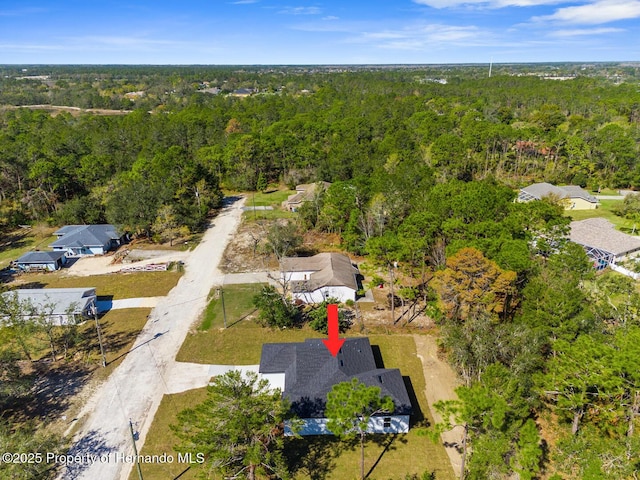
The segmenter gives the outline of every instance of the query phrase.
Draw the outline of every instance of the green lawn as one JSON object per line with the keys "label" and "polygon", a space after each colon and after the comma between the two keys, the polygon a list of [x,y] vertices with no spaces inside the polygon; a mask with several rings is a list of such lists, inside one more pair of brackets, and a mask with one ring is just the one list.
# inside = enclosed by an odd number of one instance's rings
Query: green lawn
{"label": "green lawn", "polygon": [[220,291],[216,288],[210,294],[210,301],[205,311],[203,320],[197,329],[200,331],[206,331],[212,328],[224,328],[225,312],[228,325],[232,325],[256,311],[253,305],[253,297],[262,289],[262,284],[241,284],[239,285],[228,285],[223,288],[222,293],[224,298],[225,308],[223,312],[222,300],[220,295]]}
{"label": "green lawn", "polygon": [[25,253],[34,249],[48,250],[48,246],[58,238],[51,233],[56,229],[46,227],[36,227],[28,229],[22,229],[0,236],[0,268],[4,268],[8,266],[10,262],[16,260]]}
{"label": "green lawn", "polygon": [[206,310],[202,321],[199,327],[188,335],[176,358],[177,361],[198,363],[238,365],[259,363],[262,343],[290,341],[302,341],[306,338],[322,336],[308,327],[298,329],[278,330],[265,329],[255,322],[252,315],[255,310],[252,301],[253,296],[261,289],[261,284],[249,284],[247,285],[228,285],[224,287],[225,306],[227,313],[227,329],[224,330],[221,301],[217,298],[212,299]]}
{"label": "green lawn", "polygon": [[281,206],[282,202],[287,199],[290,195],[297,193],[291,190],[277,190],[265,193],[261,192],[251,192],[245,193],[246,198],[245,207],[260,206],[272,206],[273,210],[246,211],[243,216],[244,221],[258,220],[263,219],[270,220],[282,218],[295,218],[295,213],[284,210]]}
{"label": "green lawn", "polygon": [[[586,219],[599,217],[607,219],[616,226],[616,228],[626,233],[631,233],[634,226],[634,221],[618,216],[613,213],[613,209],[623,202],[620,200],[600,200],[601,205],[598,209],[590,210],[583,210],[567,211],[566,215],[577,221]],[[640,228],[640,225],[637,225],[636,234]]]}
{"label": "green lawn", "polygon": [[251,192],[246,194],[247,198],[245,205],[248,206],[267,206],[280,207],[282,202],[297,192],[294,190],[278,190],[276,191],[270,191],[265,193],[261,192]]}
{"label": "green lawn", "polygon": [[155,296],[165,296],[176,285],[183,273],[176,271],[169,271],[165,272],[150,272],[118,273],[80,277],[71,277],[63,276],[58,273],[34,274],[24,274],[19,277],[20,288],[26,285],[41,288],[63,288],[86,287],[96,287],[98,296],[111,296],[115,299]]}

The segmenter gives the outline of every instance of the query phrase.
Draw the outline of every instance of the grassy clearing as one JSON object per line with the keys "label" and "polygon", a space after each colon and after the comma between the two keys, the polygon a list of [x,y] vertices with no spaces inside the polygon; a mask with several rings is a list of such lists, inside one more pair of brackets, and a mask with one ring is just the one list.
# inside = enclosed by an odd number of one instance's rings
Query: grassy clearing
{"label": "grassy clearing", "polygon": [[55,229],[43,226],[38,226],[27,229],[22,229],[3,235],[0,241],[0,268],[4,268],[8,266],[10,262],[16,260],[25,253],[32,250],[39,249],[46,250],[51,243],[58,238],[52,234]]}
{"label": "grassy clearing", "polygon": [[286,218],[287,219],[296,218],[296,214],[287,210],[279,209],[273,209],[275,210],[255,211],[245,211],[243,214],[243,222],[252,222],[264,220],[274,220]]}
{"label": "grassy clearing", "polygon": [[[600,217],[608,220],[616,226],[616,228],[626,233],[631,233],[634,225],[634,221],[618,216],[613,213],[613,209],[623,202],[620,200],[600,200],[601,205],[598,209],[592,210],[578,210],[565,212],[567,216],[576,221],[587,219]],[[639,224],[636,230],[636,235],[638,232]]]}
{"label": "grassy clearing", "polygon": [[267,206],[280,207],[283,201],[284,201],[291,195],[297,192],[294,190],[277,190],[275,191],[248,193],[247,194],[246,206]]}
{"label": "grassy clearing", "polygon": [[275,209],[269,210],[245,211],[243,215],[243,221],[274,220],[284,218],[295,218],[295,213],[283,209],[281,205],[283,201],[296,192],[291,190],[277,190],[264,193],[262,192],[250,192],[245,194],[246,198],[245,207],[271,206]]}
{"label": "grassy clearing", "polygon": [[115,299],[131,298],[153,296],[165,296],[177,283],[184,272],[170,271],[168,272],[149,272],[121,273],[89,276],[85,277],[72,277],[62,276],[56,273],[40,274],[24,274],[19,277],[20,287],[41,288],[55,288],[96,287],[97,295],[113,297]]}
{"label": "grassy clearing", "polygon": [[240,320],[252,314],[255,310],[253,303],[253,297],[262,289],[262,284],[240,284],[238,285],[229,285],[225,286],[222,292],[224,296],[225,308],[223,312],[222,300],[218,289],[213,290],[210,294],[210,301],[206,309],[202,322],[197,329],[200,331],[206,331],[212,328],[224,328],[224,313],[226,312],[227,321],[229,325],[234,324]]}
{"label": "grassy clearing", "polygon": [[176,358],[177,361],[198,363],[240,365],[255,364],[259,363],[262,344],[273,342],[291,342],[302,341],[306,338],[319,337],[318,333],[307,327],[298,329],[280,330],[273,330],[264,328],[257,324],[252,315],[255,309],[252,302],[253,295],[261,288],[261,284],[249,284],[245,285],[230,285],[225,287],[225,307],[227,311],[227,329],[223,329],[222,307],[219,299],[212,300],[208,306],[203,320],[197,330],[190,333],[183,344]]}

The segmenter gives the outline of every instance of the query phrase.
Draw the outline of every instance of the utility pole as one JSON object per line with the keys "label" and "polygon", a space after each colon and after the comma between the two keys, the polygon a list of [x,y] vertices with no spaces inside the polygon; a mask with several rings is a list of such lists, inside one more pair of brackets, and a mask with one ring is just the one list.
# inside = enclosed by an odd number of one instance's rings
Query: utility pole
{"label": "utility pole", "polygon": [[224,300],[223,286],[221,286],[220,289],[220,296],[222,305],[223,313],[224,328],[226,329],[227,327],[227,322],[225,305]]}
{"label": "utility pole", "polygon": [[129,423],[130,431],[132,439],[135,458],[135,462],[139,480],[143,480],[143,474],[142,476],[141,466],[138,460],[138,451],[137,449],[135,436],[131,419],[130,418]]}
{"label": "utility pole", "polygon": [[390,264],[389,269],[390,280],[391,300],[391,308],[392,326],[395,322],[395,301],[394,288],[394,284],[393,265]]}
{"label": "utility pole", "polygon": [[97,310],[98,309],[94,310],[94,316],[96,327],[99,344],[100,348],[102,363],[102,368],[106,367],[106,357],[103,344],[101,330],[98,318]]}

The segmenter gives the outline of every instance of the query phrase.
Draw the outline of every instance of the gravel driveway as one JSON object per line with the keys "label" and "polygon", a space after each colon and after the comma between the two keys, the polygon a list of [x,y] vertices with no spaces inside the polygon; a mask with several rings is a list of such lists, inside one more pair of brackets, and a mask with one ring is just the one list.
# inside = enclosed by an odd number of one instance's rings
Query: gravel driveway
{"label": "gravel driveway", "polygon": [[159,300],[130,352],[122,363],[96,391],[78,416],[78,421],[81,426],[74,439],[74,443],[69,454],[80,456],[64,468],[61,479],[126,480],[134,464],[123,455],[134,455],[129,423],[133,424],[136,434],[138,451],[142,446],[149,428],[163,395],[171,390],[168,384],[175,364],[175,357],[189,330],[205,307],[208,293],[214,285],[221,284],[224,277],[218,269],[224,249],[240,223],[244,199],[231,199],[212,223],[198,246],[185,260],[185,274],[167,296]]}

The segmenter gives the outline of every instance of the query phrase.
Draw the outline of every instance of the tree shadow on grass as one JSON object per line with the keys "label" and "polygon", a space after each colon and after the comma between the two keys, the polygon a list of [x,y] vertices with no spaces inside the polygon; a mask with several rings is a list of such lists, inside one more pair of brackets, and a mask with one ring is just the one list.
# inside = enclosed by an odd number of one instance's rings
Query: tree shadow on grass
{"label": "tree shadow on grass", "polygon": [[[391,435],[374,435],[368,437],[377,437],[376,445],[383,446],[383,449],[376,460],[365,475],[365,478],[369,478],[384,456],[388,452],[396,449],[394,443],[397,440],[402,443],[406,443],[404,436],[400,437],[396,434]],[[366,443],[365,448],[366,450]]]}
{"label": "tree shadow on grass", "polygon": [[17,422],[22,422],[32,420],[45,421],[52,421],[57,419],[67,411],[75,395],[79,393],[89,379],[92,369],[86,366],[74,364],[51,365],[50,361],[42,361],[34,364],[35,372],[33,376],[33,384],[27,396],[17,397],[14,402],[5,406],[3,414]]}
{"label": "tree shadow on grass", "polygon": [[293,476],[300,474],[312,480],[323,480],[335,468],[335,460],[345,448],[345,443],[332,436],[326,435],[319,435],[315,436],[307,436],[299,438],[287,438],[285,441],[285,458]]}
{"label": "tree shadow on grass", "polygon": [[424,415],[421,408],[415,391],[412,384],[410,376],[402,376],[403,380],[411,405],[412,410],[410,419],[411,427],[430,427],[430,422]]}

